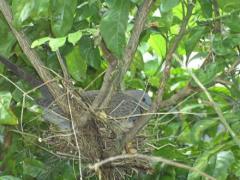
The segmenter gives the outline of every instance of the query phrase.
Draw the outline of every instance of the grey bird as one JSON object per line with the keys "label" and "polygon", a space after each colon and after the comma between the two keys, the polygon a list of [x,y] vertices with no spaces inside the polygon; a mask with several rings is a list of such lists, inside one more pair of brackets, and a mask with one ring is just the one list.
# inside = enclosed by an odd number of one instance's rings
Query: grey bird
{"label": "grey bird", "polygon": [[[100,111],[104,111],[106,114],[108,119],[115,120],[115,121],[119,126],[122,130],[126,131],[132,127],[133,127],[135,122],[139,119],[142,113],[150,107],[151,103],[151,99],[148,94],[141,90],[125,90],[127,91],[120,92],[116,92],[112,97],[110,101],[108,106],[100,110],[98,109]],[[47,121],[48,121],[54,124],[61,129],[70,129],[71,127],[71,122],[66,118],[48,108],[44,108],[43,118]],[[99,92],[99,90],[91,90],[82,93],[83,101],[89,104],[91,104],[92,103]]]}

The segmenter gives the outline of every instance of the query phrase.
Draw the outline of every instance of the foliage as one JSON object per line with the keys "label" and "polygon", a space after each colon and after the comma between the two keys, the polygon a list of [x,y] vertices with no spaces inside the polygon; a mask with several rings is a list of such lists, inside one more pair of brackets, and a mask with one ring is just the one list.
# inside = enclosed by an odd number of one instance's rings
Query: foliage
{"label": "foliage", "polygon": [[[167,109],[168,114],[158,115],[152,119],[145,130],[150,135],[146,147],[153,148],[152,154],[181,162],[205,172],[219,180],[240,179],[240,148],[236,144],[221,122],[205,93],[200,90],[198,85],[192,78],[185,65],[192,69],[194,73],[220,107],[225,119],[239,140],[240,116],[240,86],[239,69],[240,37],[240,4],[238,0],[197,0],[196,4],[185,33],[174,55],[169,79],[163,99],[167,99],[177,93],[186,86],[190,86],[196,91],[177,104]],[[61,71],[55,51],[59,50],[64,58],[69,73],[74,81],[77,88],[100,89],[103,79],[102,73],[107,69],[107,63],[100,46],[101,37],[105,42],[107,47],[115,56],[121,59],[132,29],[135,19],[133,18],[142,0],[36,0],[11,0],[15,28],[25,31],[32,42],[32,47],[37,50],[47,67],[61,75]],[[20,86],[27,93],[31,88],[28,84],[15,76],[0,64],[0,180],[31,179],[76,179],[79,174],[76,162],[55,157],[45,144],[41,142],[41,133],[50,127],[41,120],[40,111],[28,97],[23,104],[23,95],[15,85]],[[148,17],[144,30],[141,34],[139,45],[130,68],[124,77],[124,88],[129,89],[145,89],[155,97],[163,76],[163,71],[165,58],[177,35],[186,12],[187,0],[162,0],[155,2]],[[2,15],[0,15],[0,53],[6,57],[11,57],[12,62],[22,67],[37,77],[36,73],[19,46]],[[195,180],[202,179],[197,173],[158,163],[155,167],[155,171],[150,174],[140,174],[140,179],[182,179]],[[29,94],[37,99],[40,94],[36,93]],[[9,82],[6,77],[12,80],[16,85]],[[24,132],[19,131],[22,125]],[[218,8],[215,7],[214,2],[218,4]],[[24,105],[24,113],[21,112]],[[165,108],[160,112],[166,112]]]}

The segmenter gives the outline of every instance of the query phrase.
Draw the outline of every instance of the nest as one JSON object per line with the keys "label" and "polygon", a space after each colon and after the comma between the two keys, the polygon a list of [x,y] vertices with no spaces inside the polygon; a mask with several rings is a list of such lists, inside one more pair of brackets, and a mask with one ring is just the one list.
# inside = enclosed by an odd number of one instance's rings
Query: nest
{"label": "nest", "polygon": [[[72,130],[60,131],[54,126],[50,125],[49,131],[44,131],[42,134],[42,141],[48,145],[52,149],[60,154],[64,154],[69,157],[76,156],[77,158],[78,150],[76,143],[76,139]],[[116,145],[121,138],[125,132],[121,130],[119,126],[113,127],[112,128],[113,124],[112,123],[110,127],[105,124],[101,124],[101,126],[97,128],[100,135],[100,137],[95,137],[96,139],[101,138],[103,142],[103,150],[104,152],[108,152],[115,148]],[[134,140],[126,145],[126,149],[122,149],[124,150],[120,153],[127,153],[130,148],[135,150],[139,152],[145,151],[144,146],[146,138],[145,135],[138,135]],[[84,138],[78,138],[79,142],[78,142],[82,147],[87,148],[87,152],[91,147],[88,137],[91,137],[92,133],[88,132],[92,129],[86,128],[82,133]],[[113,129],[118,129],[123,133],[120,133],[116,134]]]}
{"label": "nest", "polygon": [[[73,128],[68,131],[59,131],[55,126],[50,126],[49,131],[44,132],[42,136],[42,141],[57,155],[64,158],[79,160],[79,155],[80,153],[82,163],[88,164],[92,164],[107,158],[126,153],[145,152],[145,137],[142,135],[137,136],[135,139],[124,147],[121,142],[125,134],[129,132],[134,125],[134,124],[141,115],[144,110],[134,98],[122,93],[117,93],[111,100],[109,106],[102,109],[98,109],[88,121],[87,125],[83,127]],[[147,169],[149,167],[147,162],[136,162],[124,160],[124,161],[113,162],[104,167],[104,169],[111,169],[112,174],[124,175],[130,175],[138,169],[143,170]],[[85,101],[87,102],[89,97],[94,99],[92,91],[91,94],[86,96]],[[88,103],[91,104],[91,98]],[[90,110],[85,112],[91,112]]]}
{"label": "nest", "polygon": [[[100,157],[99,152],[100,152],[106,157],[102,157],[102,159],[112,156],[127,153],[145,152],[146,150],[144,145],[146,140],[145,135],[139,135],[131,142],[126,145],[124,149],[119,149],[118,145],[121,138],[126,132],[121,130],[117,123],[113,120],[111,120],[110,123],[102,122],[97,122],[97,130],[90,125],[84,128],[77,138],[78,142],[76,142],[76,133],[74,136],[74,131],[59,131],[55,126],[50,126],[49,131],[45,131],[42,135],[42,140],[54,153],[63,158],[69,159],[73,159],[78,160],[79,156],[79,149],[81,154],[81,161],[87,164],[96,162],[96,157]],[[149,163],[143,162],[138,162],[131,160],[122,160],[120,161],[114,162],[109,166],[114,167],[113,173],[116,177],[129,176],[136,174],[137,170],[144,171],[149,171]],[[92,144],[97,142],[102,142],[102,144],[98,144],[97,148],[92,146],[94,145]],[[99,151],[98,147],[102,148],[102,149]],[[92,133],[95,129],[96,133]],[[93,151],[94,148],[96,148],[96,151]],[[118,131],[114,130],[118,128]]]}

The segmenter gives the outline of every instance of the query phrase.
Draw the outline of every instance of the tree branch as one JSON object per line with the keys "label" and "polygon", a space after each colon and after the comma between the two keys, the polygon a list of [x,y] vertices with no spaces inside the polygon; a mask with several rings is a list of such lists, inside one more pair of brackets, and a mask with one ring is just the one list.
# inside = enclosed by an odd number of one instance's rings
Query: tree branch
{"label": "tree branch", "polygon": [[157,156],[158,157],[153,156],[149,156],[141,154],[127,154],[125,155],[120,155],[112,157],[110,157],[106,159],[89,166],[89,170],[90,169],[97,171],[98,171],[100,167],[108,163],[109,163],[120,160],[128,159],[139,160],[143,160],[149,163],[161,162],[165,164],[180,168],[184,169],[197,173],[203,177],[204,177],[210,180],[216,180],[215,178],[201,171],[196,168],[180,163],[167,159]]}
{"label": "tree branch", "polygon": [[[70,114],[69,110],[66,96],[61,96],[64,94],[64,90],[60,87],[58,83],[54,81],[50,81],[54,78],[50,72],[44,66],[40,58],[34,50],[30,48],[30,45],[27,39],[27,38],[23,32],[19,32],[13,27],[12,22],[12,16],[11,11],[9,6],[6,2],[5,0],[0,0],[0,10],[4,16],[11,30],[15,36],[18,41],[18,42],[24,53],[28,58],[32,65],[35,69],[39,75],[41,79],[45,82],[52,82],[50,83],[46,83],[46,85],[56,101],[57,105],[61,108],[64,113],[68,115]],[[73,103],[72,110],[74,120],[78,122],[76,123],[83,126],[86,122],[83,122],[78,107],[82,107],[79,109],[88,110],[88,108],[78,95],[78,94],[74,93],[73,97],[76,97]]]}
{"label": "tree branch", "polygon": [[131,63],[136,50],[138,45],[140,35],[144,28],[144,25],[151,7],[154,2],[154,0],[144,0],[144,1],[138,11],[135,20],[136,18],[134,25],[131,36],[125,49],[123,54],[123,58],[121,59],[117,59],[113,64],[110,60],[110,65],[104,77],[104,80],[99,94],[95,99],[93,103],[93,108],[106,106],[111,98],[114,92],[117,88],[118,83],[122,81],[124,73],[125,74]]}
{"label": "tree branch", "polygon": [[106,106],[113,93],[112,89],[112,84],[114,77],[115,72],[116,74],[117,63],[118,65],[118,60],[110,51],[106,46],[105,42],[102,39],[102,43],[101,41],[100,46],[103,52],[103,54],[106,60],[108,61],[109,65],[109,66],[105,74],[103,83],[100,91],[98,96],[97,96],[92,104],[93,109],[100,107],[100,108]]}
{"label": "tree branch", "polygon": [[118,60],[110,51],[107,47],[103,39],[100,44],[101,50],[102,48],[104,58],[107,60],[110,65],[112,65],[116,64]]}
{"label": "tree branch", "polygon": [[160,83],[159,89],[157,95],[157,97],[152,106],[152,110],[153,112],[157,111],[159,107],[162,102],[163,95],[165,90],[165,87],[169,78],[172,60],[173,53],[175,52],[178,46],[186,31],[186,28],[190,18],[192,14],[192,11],[194,7],[194,5],[191,0],[188,3],[187,13],[183,20],[180,30],[168,52],[165,61],[165,66],[163,72],[163,76]]}
{"label": "tree branch", "polygon": [[184,88],[180,90],[175,94],[168,99],[167,100],[163,100],[159,107],[160,108],[166,108],[172,106],[176,104],[182,100],[187,97],[191,94],[199,90],[195,89],[194,89],[189,85]]}
{"label": "tree branch", "polygon": [[[173,53],[175,52],[177,48],[179,43],[183,37],[185,33],[187,25],[192,14],[192,10],[193,10],[195,4],[190,0],[189,0],[188,4],[187,13],[183,20],[180,30],[168,52],[166,56],[165,62],[165,66],[163,72],[163,77],[161,80],[157,96],[155,100],[150,108],[148,112],[150,113],[154,113],[155,112],[160,108],[162,103],[163,103],[162,99],[164,92],[170,73],[171,66]],[[144,116],[139,119],[135,124],[135,125],[125,136],[122,140],[122,146],[131,140],[143,127],[147,124],[151,117],[151,115],[149,116]],[[173,101],[174,100],[179,99],[187,95],[190,91],[189,89],[188,93],[181,92],[180,95],[173,97],[174,98],[169,101],[164,103],[169,103]]]}
{"label": "tree branch", "polygon": [[[220,17],[219,6],[217,1],[215,0],[212,1],[213,5],[213,6],[215,18],[218,17]],[[216,32],[221,33],[221,20],[219,19],[218,18],[215,22],[214,28],[214,32],[216,33],[218,33]]]}
{"label": "tree branch", "polygon": [[153,0],[145,0],[141,6],[138,11],[134,25],[131,36],[127,45],[125,49],[122,61],[124,62],[124,67],[123,65],[120,80],[122,80],[124,75],[128,69],[132,61],[139,43],[139,38],[144,28],[147,17],[148,14],[151,8],[151,7],[155,1]]}

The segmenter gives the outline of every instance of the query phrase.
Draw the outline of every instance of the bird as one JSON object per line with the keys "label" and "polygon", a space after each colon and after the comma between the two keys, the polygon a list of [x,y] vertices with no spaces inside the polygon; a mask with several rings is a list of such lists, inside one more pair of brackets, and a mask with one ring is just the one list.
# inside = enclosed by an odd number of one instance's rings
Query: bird
{"label": "bird", "polygon": [[[113,95],[107,107],[103,107],[102,109],[98,109],[98,111],[103,112],[107,115],[107,119],[109,119],[117,123],[122,130],[126,131],[134,126],[134,124],[141,116],[144,111],[148,110],[151,105],[151,99],[149,95],[145,91],[141,90],[127,90],[123,91],[119,91],[114,94]],[[44,107],[43,118],[47,121],[53,123],[61,129],[71,129],[71,122],[66,118],[59,113],[59,110],[53,110],[49,108]],[[99,90],[90,90],[81,93],[82,98],[84,102],[91,105],[94,100],[100,92]]]}

